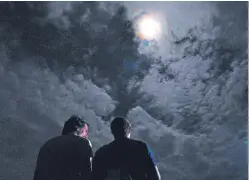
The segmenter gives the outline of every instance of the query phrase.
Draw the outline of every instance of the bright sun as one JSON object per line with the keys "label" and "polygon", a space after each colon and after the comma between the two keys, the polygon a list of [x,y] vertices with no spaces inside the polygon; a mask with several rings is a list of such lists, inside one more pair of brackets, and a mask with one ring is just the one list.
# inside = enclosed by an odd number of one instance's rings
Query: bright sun
{"label": "bright sun", "polygon": [[138,23],[138,34],[141,39],[145,39],[149,40],[156,39],[159,37],[161,29],[160,24],[160,23],[156,21],[156,20],[149,16],[145,16],[141,18]]}

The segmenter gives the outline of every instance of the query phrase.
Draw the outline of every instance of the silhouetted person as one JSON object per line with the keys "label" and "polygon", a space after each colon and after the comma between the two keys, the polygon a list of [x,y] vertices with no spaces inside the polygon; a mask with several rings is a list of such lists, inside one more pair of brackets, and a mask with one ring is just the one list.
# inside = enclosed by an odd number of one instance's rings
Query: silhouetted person
{"label": "silhouetted person", "polygon": [[92,167],[91,168],[91,163],[93,155],[91,144],[88,138],[88,125],[81,117],[75,116],[71,116],[65,123],[62,131],[62,135],[49,140],[42,146],[39,152],[38,156],[37,163],[33,180],[85,180],[89,179]]}
{"label": "silhouetted person", "polygon": [[130,139],[131,125],[128,121],[120,117],[117,117],[112,121],[111,126],[111,130],[113,135],[115,139],[114,141],[100,148],[95,154],[93,161],[93,180],[106,180],[104,179],[113,180],[149,180],[160,180],[161,178],[153,156],[151,151],[145,143],[140,141]]}

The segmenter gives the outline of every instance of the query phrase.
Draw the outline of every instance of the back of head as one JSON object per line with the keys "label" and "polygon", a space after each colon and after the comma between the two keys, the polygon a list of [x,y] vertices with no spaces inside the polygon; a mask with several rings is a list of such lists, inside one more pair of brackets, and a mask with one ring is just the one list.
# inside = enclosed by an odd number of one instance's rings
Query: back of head
{"label": "back of head", "polygon": [[65,123],[62,131],[62,135],[66,135],[70,134],[79,135],[81,129],[85,127],[86,125],[89,126],[87,122],[84,121],[81,117],[74,115],[70,117]]}
{"label": "back of head", "polygon": [[131,125],[129,121],[121,117],[118,117],[114,118],[114,119],[111,124],[111,130],[113,135],[115,139],[121,139],[119,138],[129,137],[130,135],[131,129]]}

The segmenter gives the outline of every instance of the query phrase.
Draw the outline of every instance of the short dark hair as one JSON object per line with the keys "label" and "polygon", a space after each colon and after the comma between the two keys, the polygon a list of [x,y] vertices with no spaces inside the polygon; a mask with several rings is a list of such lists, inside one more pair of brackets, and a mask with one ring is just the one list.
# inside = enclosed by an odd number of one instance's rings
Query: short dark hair
{"label": "short dark hair", "polygon": [[90,126],[89,125],[89,124],[83,120],[80,116],[72,115],[65,123],[62,131],[62,135],[66,135],[71,133],[75,133],[78,134],[80,129],[84,127],[86,125]]}
{"label": "short dark hair", "polygon": [[130,122],[122,117],[116,117],[111,123],[111,129],[112,133],[115,138],[120,138],[125,137],[129,134],[131,130],[131,126]]}

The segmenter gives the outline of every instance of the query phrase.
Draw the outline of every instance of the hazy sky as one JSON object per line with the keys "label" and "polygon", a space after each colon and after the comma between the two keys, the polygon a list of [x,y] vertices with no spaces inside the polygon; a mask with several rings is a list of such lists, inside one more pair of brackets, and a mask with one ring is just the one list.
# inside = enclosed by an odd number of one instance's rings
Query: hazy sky
{"label": "hazy sky", "polygon": [[154,13],[158,13],[159,14],[161,18],[161,22],[164,26],[168,25],[168,30],[173,30],[176,34],[180,36],[185,34],[187,30],[196,25],[201,21],[199,20],[207,19],[210,15],[215,13],[215,9],[214,9],[213,5],[207,2],[124,2],[124,3],[128,9],[128,13],[130,17],[132,17],[134,13],[135,13],[142,10]]}
{"label": "hazy sky", "polygon": [[162,28],[162,32],[161,36],[158,40],[159,50],[159,54],[165,56],[169,53],[169,46],[171,46],[172,32],[178,37],[182,37],[185,36],[189,29],[198,26],[202,26],[206,21],[206,23],[210,21],[210,17],[216,15],[217,11],[213,3],[207,2],[168,2],[123,2],[128,9],[128,15],[131,19],[134,18],[134,15],[142,11],[149,13],[155,14],[159,23],[160,23]]}
{"label": "hazy sky", "polygon": [[[197,39],[191,43],[187,41],[177,46],[173,53],[177,60],[168,61],[168,50],[172,50],[171,35],[164,37],[160,43],[160,53],[164,54],[162,64],[153,66],[143,79],[138,82],[140,91],[145,92],[144,99],[154,97],[152,102],[145,104],[150,113],[140,106],[129,109],[128,118],[133,122],[132,137],[146,141],[155,154],[162,176],[162,180],[235,180],[244,180],[247,176],[247,164],[246,155],[247,147],[245,143],[247,132],[247,54],[245,46],[247,42],[247,7],[245,3],[229,2],[124,2],[128,10],[128,15],[132,20],[133,14],[143,10],[158,14],[165,31],[172,31],[179,37],[184,37],[189,30],[198,25],[197,30],[192,35]],[[41,67],[40,60],[51,61],[59,54],[53,54],[53,48],[48,50],[53,56],[42,54],[33,57],[30,52],[21,52],[25,44],[21,44],[22,34],[26,29],[20,24],[20,34],[11,34],[7,16],[5,26],[0,26],[0,116],[0,157],[1,161],[0,172],[0,180],[27,180],[32,179],[37,154],[40,147],[47,139],[60,134],[64,121],[73,114],[83,115],[91,125],[90,136],[94,150],[113,139],[107,122],[103,121],[102,116],[108,115],[116,107],[117,103],[107,89],[96,86],[91,79],[76,71],[70,59],[65,60],[71,66],[64,71],[65,77],[63,82],[55,71],[48,68]],[[62,16],[62,9],[70,9],[70,2],[53,2],[47,19],[43,19],[45,25],[51,23],[59,28],[50,29],[52,33],[62,28],[67,29],[71,23],[66,15]],[[70,41],[70,46],[81,48],[86,44],[80,46],[77,42],[78,35],[72,34],[74,41]],[[13,60],[13,54],[9,54],[14,46],[17,60]],[[97,19],[94,24],[88,22],[89,26],[93,27],[98,23],[104,23]],[[218,18],[213,25],[210,20],[214,15]],[[31,38],[30,43],[35,46],[37,44],[36,40]],[[55,39],[58,49],[60,44],[66,43]],[[95,13],[85,13],[95,19]],[[159,118],[152,118],[152,113],[157,114]],[[90,35],[95,33],[85,27]],[[37,23],[34,27],[41,28],[41,24]],[[113,58],[111,54],[103,59]],[[113,49],[111,42],[107,48]],[[163,64],[167,70],[161,71]],[[109,27],[113,31],[118,27]],[[110,38],[108,41],[113,42],[117,41]],[[13,11],[5,13],[13,15]],[[119,60],[118,53],[115,57]]]}

